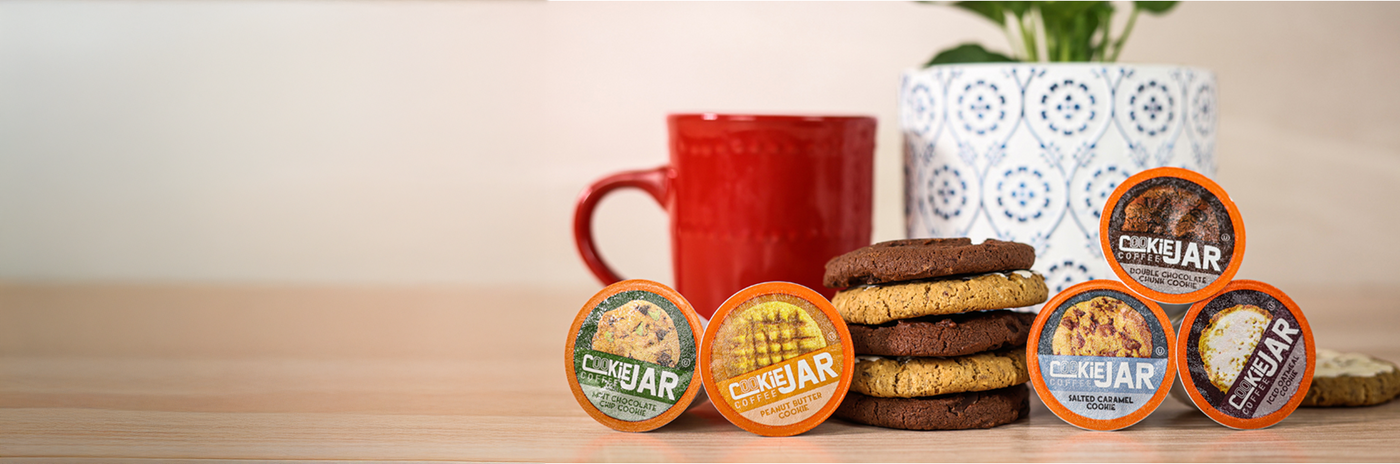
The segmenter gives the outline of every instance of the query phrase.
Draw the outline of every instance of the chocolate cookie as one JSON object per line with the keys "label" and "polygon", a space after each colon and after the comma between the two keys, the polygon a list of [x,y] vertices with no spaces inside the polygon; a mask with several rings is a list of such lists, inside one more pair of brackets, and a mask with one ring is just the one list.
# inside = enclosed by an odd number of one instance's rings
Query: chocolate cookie
{"label": "chocolate cookie", "polygon": [[960,356],[1012,346],[1020,346],[1026,343],[1035,314],[1001,310],[994,310],[943,316],[931,316],[901,320],[879,325],[847,324],[854,343],[854,353],[885,356],[930,356],[937,357]]}
{"label": "chocolate cookie", "polygon": [[1025,384],[1021,384],[996,390],[916,398],[884,398],[867,396],[856,392],[850,392],[835,413],[837,417],[859,423],[889,428],[913,430],[952,430],[988,428],[1013,422],[1029,415],[1029,391]]}
{"label": "chocolate cookie", "polygon": [[831,301],[846,322],[860,324],[882,324],[893,320],[932,315],[943,315],[985,310],[1014,308],[1043,303],[1049,294],[1042,275],[1029,271],[1018,270],[1006,273],[995,273],[875,286],[854,287],[839,292]]}
{"label": "chocolate cookie", "polygon": [[826,264],[824,286],[831,288],[843,288],[859,285],[871,285],[957,275],[1028,269],[1034,264],[1035,248],[1025,244],[989,239],[975,246],[968,238],[949,239],[913,239],[882,242],[835,257]]}

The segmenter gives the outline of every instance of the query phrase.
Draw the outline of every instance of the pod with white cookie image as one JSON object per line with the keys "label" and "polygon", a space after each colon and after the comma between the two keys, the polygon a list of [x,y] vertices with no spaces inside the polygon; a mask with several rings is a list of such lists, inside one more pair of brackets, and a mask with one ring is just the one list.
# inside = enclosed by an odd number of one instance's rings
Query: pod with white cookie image
{"label": "pod with white cookie image", "polygon": [[1209,417],[1222,425],[1239,429],[1254,429],[1272,426],[1290,415],[1304,400],[1311,385],[1317,360],[1311,329],[1298,305],[1282,291],[1265,283],[1249,280],[1235,280],[1215,295],[1192,306],[1183,319],[1175,356],[1182,385],[1191,402]]}
{"label": "pod with white cookie image", "polygon": [[1159,406],[1168,394],[1177,371],[1171,353],[1177,339],[1166,315],[1155,302],[1139,298],[1120,282],[1095,280],[1073,286],[1051,298],[1034,320],[1026,353],[1031,382],[1038,396],[1054,414],[1069,423],[1085,429],[1102,431],[1122,429],[1142,420]]}

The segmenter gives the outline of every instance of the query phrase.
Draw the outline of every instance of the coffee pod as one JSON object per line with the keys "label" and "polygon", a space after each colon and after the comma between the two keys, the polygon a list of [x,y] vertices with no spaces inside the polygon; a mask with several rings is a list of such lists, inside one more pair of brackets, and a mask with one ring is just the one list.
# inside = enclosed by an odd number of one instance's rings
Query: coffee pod
{"label": "coffee pod", "polygon": [[1170,352],[1175,344],[1175,336],[1166,315],[1155,302],[1139,298],[1121,283],[1105,280],[1094,280],[1070,287],[1049,300],[1034,321],[1027,346],[1027,362],[1032,384],[1041,401],[1062,420],[1085,429],[1102,431],[1122,429],[1140,421],[1156,409],[1168,394],[1177,370]]}
{"label": "coffee pod", "polygon": [[592,297],[579,312],[570,328],[565,354],[567,378],[572,392],[582,408],[595,420],[616,430],[632,432],[650,431],[669,423],[687,409],[701,389],[697,371],[697,348],[703,329],[700,319],[691,306],[680,294],[665,285],[645,280],[628,280],[609,285]]}
{"label": "coffee pod", "polygon": [[1244,223],[1237,208],[1220,185],[1197,173],[1186,169],[1163,167],[1144,171],[1128,178],[1115,189],[1106,202],[1100,223],[1100,240],[1106,259],[1117,276],[1133,291],[1150,299],[1167,304],[1192,304],[1218,292],[1230,282],[1241,264],[1246,244]]}
{"label": "coffee pod", "polygon": [[855,361],[850,333],[836,309],[820,294],[804,286],[786,282],[767,282],[743,289],[726,300],[714,314],[701,342],[699,359],[704,386],[715,407],[730,422],[748,431],[765,436],[791,436],[810,430],[830,417],[843,400],[850,386]]}
{"label": "coffee pod", "polygon": [[1216,422],[1236,429],[1256,429],[1274,425],[1292,413],[1304,399],[1311,384],[1316,361],[1315,346],[1309,325],[1296,303],[1280,290],[1265,283],[1248,280],[1237,280],[1227,285],[1223,291],[1192,306],[1182,320],[1181,333],[1174,355],[1183,389],[1195,406]]}

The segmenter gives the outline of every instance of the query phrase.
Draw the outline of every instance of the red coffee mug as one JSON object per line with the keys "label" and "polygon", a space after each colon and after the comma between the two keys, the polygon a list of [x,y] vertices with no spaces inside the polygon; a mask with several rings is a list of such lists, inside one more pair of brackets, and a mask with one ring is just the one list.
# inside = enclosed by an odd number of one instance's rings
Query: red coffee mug
{"label": "red coffee mug", "polygon": [[867,117],[787,116],[683,114],[668,116],[671,164],[650,170],[622,172],[603,178],[584,190],[578,200],[574,221],[574,235],[583,260],[604,285],[624,280],[599,257],[592,235],[591,222],[596,202],[615,189],[629,187],[647,191],[670,215],[675,286],[701,316],[709,318],[726,298],[749,285],[769,281],[790,281],[812,288],[830,299],[836,292],[822,286],[825,263],[832,257],[871,244],[873,155],[876,119]]}

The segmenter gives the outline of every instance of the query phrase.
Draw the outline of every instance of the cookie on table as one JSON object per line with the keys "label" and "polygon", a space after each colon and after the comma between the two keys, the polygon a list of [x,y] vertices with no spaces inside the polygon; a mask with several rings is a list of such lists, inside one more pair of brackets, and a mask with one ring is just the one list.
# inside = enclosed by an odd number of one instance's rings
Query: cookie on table
{"label": "cookie on table", "polygon": [[882,427],[911,430],[947,430],[984,429],[1014,422],[1029,415],[1029,390],[1025,384],[988,391],[961,393],[930,397],[914,398],[886,398],[869,396],[854,392],[849,393],[835,413],[837,417],[854,422]]}
{"label": "cookie on table", "polygon": [[1024,349],[1012,348],[951,358],[928,358],[924,357],[890,358],[863,356],[858,358],[852,383],[851,391],[878,397],[898,397],[905,398],[942,395],[952,393],[993,390],[1024,383],[1029,381]]}
{"label": "cookie on table", "polygon": [[835,257],[826,264],[823,284],[830,288],[843,288],[861,285],[873,285],[967,274],[977,274],[1007,270],[1028,269],[1034,264],[1035,248],[1025,244],[990,239],[974,246],[968,238],[945,239],[913,239],[882,242]]}
{"label": "cookie on table", "polygon": [[930,316],[908,319],[902,319],[879,325],[848,324],[854,345],[855,352],[860,354],[897,357],[902,356],[937,357],[961,356],[1008,347],[1023,346],[1026,342],[1036,314],[1004,310],[992,310],[941,316]]}
{"label": "cookie on table", "polygon": [[1055,355],[1123,357],[1145,358],[1151,356],[1153,347],[1151,331],[1145,319],[1133,308],[1121,300],[1105,296],[1100,296],[1076,304],[1065,311],[1052,337],[1052,350]]}
{"label": "cookie on table", "polygon": [[1385,403],[1400,395],[1400,371],[1394,363],[1359,353],[1345,353],[1319,348],[1316,352],[1317,363],[1311,386],[1300,406],[1308,407],[1367,406]]}
{"label": "cookie on table", "polygon": [[969,276],[851,288],[837,293],[832,302],[848,323],[863,324],[880,324],[895,320],[931,315],[942,315],[976,311],[1022,307],[1042,303],[1048,298],[1048,289],[1041,274],[1026,270],[1011,270],[1005,273],[997,272]]}

